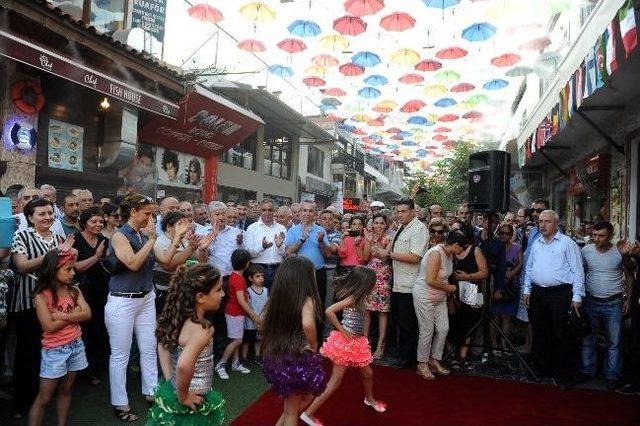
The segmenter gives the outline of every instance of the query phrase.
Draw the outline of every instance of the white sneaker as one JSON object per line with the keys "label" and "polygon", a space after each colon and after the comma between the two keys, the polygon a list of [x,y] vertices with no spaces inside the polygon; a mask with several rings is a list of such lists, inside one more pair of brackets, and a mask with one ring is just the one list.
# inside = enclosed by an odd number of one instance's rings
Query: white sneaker
{"label": "white sneaker", "polygon": [[305,412],[303,412],[300,416],[299,418],[307,425],[312,426],[323,426],[323,424],[316,418],[314,418],[310,416]]}
{"label": "white sneaker", "polygon": [[247,368],[242,365],[240,363],[236,365],[232,365],[232,370],[238,372],[242,374],[249,374],[251,371]]}
{"label": "white sneaker", "polygon": [[227,372],[224,364],[218,364],[215,369],[215,371],[221,379],[225,380],[229,379],[229,376]]}

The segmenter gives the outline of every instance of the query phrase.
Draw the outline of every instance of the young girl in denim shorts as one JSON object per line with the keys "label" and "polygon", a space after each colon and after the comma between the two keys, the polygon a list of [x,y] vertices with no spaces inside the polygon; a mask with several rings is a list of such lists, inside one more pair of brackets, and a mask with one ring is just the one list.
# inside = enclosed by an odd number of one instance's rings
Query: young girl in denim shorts
{"label": "young girl in denim shorts", "polygon": [[29,425],[41,425],[47,405],[58,387],[58,393],[56,406],[57,410],[58,424],[67,424],[67,417],[71,399],[71,390],[77,371],[87,368],[88,364],[81,336],[80,322],[89,320],[91,316],[90,308],[74,282],[77,251],[65,243],[57,249],[46,254],[38,271],[38,283],[33,293],[37,316],[43,330],[39,393],[29,412]]}

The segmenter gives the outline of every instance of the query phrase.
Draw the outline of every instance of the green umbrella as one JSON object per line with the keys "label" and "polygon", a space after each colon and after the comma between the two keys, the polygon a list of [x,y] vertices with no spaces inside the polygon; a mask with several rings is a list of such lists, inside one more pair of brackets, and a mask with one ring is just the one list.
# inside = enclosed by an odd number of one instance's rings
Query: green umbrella
{"label": "green umbrella", "polygon": [[467,101],[468,104],[475,107],[476,106],[481,103],[488,102],[490,98],[486,95],[482,94],[477,94],[479,95],[474,95],[470,97]]}
{"label": "green umbrella", "polygon": [[435,75],[435,78],[439,83],[448,84],[454,83],[460,79],[460,74],[457,74],[459,73],[452,71],[448,70],[446,71],[442,71]]}
{"label": "green umbrella", "polygon": [[506,76],[511,77],[520,77],[525,76],[534,71],[531,67],[523,66],[516,66],[505,73]]}
{"label": "green umbrella", "polygon": [[547,0],[546,5],[547,9],[551,15],[553,15],[564,12],[571,7],[572,0]]}

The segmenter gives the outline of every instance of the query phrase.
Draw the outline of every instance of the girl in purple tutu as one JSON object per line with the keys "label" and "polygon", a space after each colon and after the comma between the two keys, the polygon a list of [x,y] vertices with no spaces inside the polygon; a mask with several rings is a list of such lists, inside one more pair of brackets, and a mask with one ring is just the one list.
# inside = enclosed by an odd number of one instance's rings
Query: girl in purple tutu
{"label": "girl in purple tutu", "polygon": [[284,259],[277,271],[266,307],[262,330],[263,346],[263,372],[267,381],[278,395],[284,399],[284,411],[275,426],[297,426],[298,418],[315,396],[319,395],[325,390],[326,378],[322,365],[322,359],[317,353],[317,334],[316,323],[321,317],[320,308],[321,304],[317,287],[313,263],[305,257],[295,256]]}
{"label": "girl in purple tutu", "polygon": [[[315,412],[323,405],[340,386],[347,368],[356,367],[360,369],[365,390],[364,404],[379,413],[386,412],[386,404],[375,399],[373,395],[373,373],[370,365],[373,359],[369,343],[364,333],[365,299],[371,292],[376,282],[376,274],[373,269],[363,266],[356,266],[347,276],[338,278],[334,281],[336,298],[340,301],[325,309],[326,316],[336,329],[332,331],[320,350],[321,354],[333,362],[333,372],[325,390],[299,418],[308,425],[315,426],[322,425],[314,416]],[[342,322],[338,321],[337,314],[342,311]]]}

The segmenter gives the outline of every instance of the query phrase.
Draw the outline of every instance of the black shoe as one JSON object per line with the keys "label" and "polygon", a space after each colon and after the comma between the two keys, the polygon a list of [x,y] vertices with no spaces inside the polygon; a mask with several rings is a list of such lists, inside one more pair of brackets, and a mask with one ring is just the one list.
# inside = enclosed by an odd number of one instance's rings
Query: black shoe
{"label": "black shoe", "polygon": [[593,380],[594,380],[595,376],[593,376],[583,373],[579,373],[577,377],[577,383],[587,383]]}
{"label": "black shoe", "polygon": [[640,395],[640,387],[631,384],[627,384],[615,390],[615,392],[616,392],[623,395]]}

